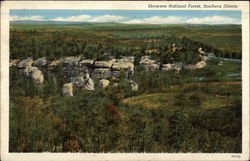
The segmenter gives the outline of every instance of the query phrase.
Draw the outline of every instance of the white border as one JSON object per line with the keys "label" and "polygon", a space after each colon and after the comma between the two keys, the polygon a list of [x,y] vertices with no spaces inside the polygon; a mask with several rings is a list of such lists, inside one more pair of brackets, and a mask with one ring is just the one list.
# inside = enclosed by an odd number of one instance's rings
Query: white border
{"label": "white border", "polygon": [[[5,161],[10,160],[16,160],[25,161],[36,160],[40,161],[44,160],[48,161],[53,160],[61,160],[59,161],[67,160],[78,161],[91,160],[95,161],[106,160],[128,161],[133,160],[155,160],[153,161],[162,160],[228,160],[249,160],[249,92],[249,20],[249,2],[245,1],[239,1],[235,2],[229,1],[184,1],[122,1],[66,1],[38,1],[34,2],[24,1],[11,1],[7,2],[1,2],[1,160]],[[148,8],[148,4],[181,4],[185,3],[190,4],[227,4],[238,5],[238,9],[225,9],[228,10],[242,10],[242,43],[243,45],[242,50],[243,52],[242,65],[243,105],[242,119],[243,127],[242,153],[236,153],[241,158],[236,158],[232,157],[233,153],[165,153],[8,153],[9,125],[9,107],[8,109],[9,101],[9,63],[9,29],[8,14],[10,9],[97,9],[95,10],[102,9],[112,10],[116,9],[131,10],[167,10],[162,8],[161,9],[153,8]],[[167,9],[168,10],[190,10],[187,8],[185,9]],[[207,9],[205,10],[222,10],[224,9]],[[199,9],[191,9],[194,10],[201,10]]]}

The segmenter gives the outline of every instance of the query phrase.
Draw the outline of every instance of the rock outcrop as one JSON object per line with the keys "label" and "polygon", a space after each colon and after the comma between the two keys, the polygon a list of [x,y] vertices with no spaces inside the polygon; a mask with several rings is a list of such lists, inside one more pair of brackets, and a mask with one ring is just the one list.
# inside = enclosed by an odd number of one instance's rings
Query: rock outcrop
{"label": "rock outcrop", "polygon": [[160,66],[155,60],[151,59],[151,57],[149,56],[142,56],[140,61],[139,64],[144,67],[145,70],[148,71],[154,71],[158,70]]}
{"label": "rock outcrop", "polygon": [[111,77],[112,75],[110,68],[96,68],[95,70],[94,68],[93,76],[94,78],[99,79],[106,79]]}
{"label": "rock outcrop", "polygon": [[35,61],[34,62],[33,66],[38,67],[40,68],[45,67],[49,64],[49,61],[45,58],[47,57],[42,57],[44,58],[39,58]]}
{"label": "rock outcrop", "polygon": [[204,68],[206,66],[206,62],[205,61],[201,61],[197,63],[196,62],[195,68],[198,69]]}
{"label": "rock outcrop", "polygon": [[222,66],[220,65],[223,65],[223,61],[219,61],[218,64],[218,65]]}
{"label": "rock outcrop", "polygon": [[182,66],[183,66],[182,62],[178,62],[176,63],[171,64],[171,63],[166,64],[162,64],[162,70],[165,71],[173,71],[178,72],[182,70]]}
{"label": "rock outcrop", "polygon": [[37,69],[38,70],[34,70],[31,74],[31,78],[35,83],[39,84],[43,83],[44,79],[44,77],[41,71]]}
{"label": "rock outcrop", "polygon": [[48,64],[48,70],[52,70],[57,66],[62,63],[61,62],[60,60],[54,60]]}
{"label": "rock outcrop", "polygon": [[122,56],[121,59],[116,59],[116,61],[117,63],[122,62],[127,62],[134,63],[135,57],[133,56]]}
{"label": "rock outcrop", "polygon": [[105,88],[109,86],[110,81],[106,79],[101,79],[99,83],[100,83],[100,87],[103,88]]}
{"label": "rock outcrop", "polygon": [[20,68],[25,68],[31,66],[32,66],[33,62],[33,59],[30,57],[27,58],[22,60],[18,63],[17,67]]}
{"label": "rock outcrop", "polygon": [[120,71],[122,71],[122,70],[126,72],[126,78],[127,78],[133,75],[134,73],[134,64],[130,62],[117,62],[119,63],[115,63],[113,64],[111,70],[112,68],[112,76],[114,77],[118,77],[120,75]]}
{"label": "rock outcrop", "polygon": [[94,60],[90,59],[86,59],[84,60],[83,60],[79,62],[79,66],[85,66],[90,67],[94,64]]}
{"label": "rock outcrop", "polygon": [[87,90],[92,91],[96,88],[94,88],[94,83],[92,79],[88,77],[90,76],[88,75],[87,73],[86,78],[84,81],[84,88]]}
{"label": "rock outcrop", "polygon": [[114,62],[112,60],[110,61],[95,61],[94,63],[94,67],[97,68],[111,68],[111,67]]}
{"label": "rock outcrop", "polygon": [[29,66],[23,69],[20,69],[20,73],[23,75],[28,77],[32,79],[35,83],[39,84],[43,83],[44,79],[44,77],[42,73],[37,67]]}
{"label": "rock outcrop", "polygon": [[137,83],[132,80],[129,80],[130,86],[131,84],[131,89],[134,91],[138,91],[139,87]]}
{"label": "rock outcrop", "polygon": [[63,85],[63,91],[62,89],[63,96],[73,96],[73,84],[71,83],[67,83]]}

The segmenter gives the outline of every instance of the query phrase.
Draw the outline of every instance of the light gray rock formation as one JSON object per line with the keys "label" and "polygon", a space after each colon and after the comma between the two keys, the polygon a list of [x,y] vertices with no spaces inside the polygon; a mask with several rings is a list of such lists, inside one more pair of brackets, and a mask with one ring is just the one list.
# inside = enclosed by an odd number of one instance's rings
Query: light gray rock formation
{"label": "light gray rock formation", "polygon": [[201,61],[207,61],[208,59],[208,57],[206,56],[199,56],[201,57]]}
{"label": "light gray rock formation", "polygon": [[29,66],[32,66],[33,62],[33,59],[31,57],[27,57],[29,58],[24,59],[19,62],[17,66],[19,67],[17,68],[25,68]]}
{"label": "light gray rock formation", "polygon": [[21,74],[30,78],[36,83],[38,84],[43,83],[44,79],[44,77],[42,73],[37,67],[29,66],[25,68],[20,70],[20,74]]}
{"label": "light gray rock formation", "polygon": [[68,76],[83,75],[87,74],[88,72],[89,74],[89,68],[85,66],[80,66],[82,67],[76,66],[67,66],[63,68],[64,74]]}
{"label": "light gray rock formation", "polygon": [[30,77],[32,72],[36,70],[38,70],[38,68],[37,67],[29,66],[25,67],[27,68],[23,68],[19,70],[21,75],[23,75],[29,77]]}
{"label": "light gray rock formation", "polygon": [[101,79],[100,82],[100,86],[101,88],[105,88],[109,86],[110,81],[106,79]]}
{"label": "light gray rock formation", "polygon": [[122,62],[129,62],[133,64],[135,59],[135,57],[133,56],[122,56],[121,59],[116,59],[116,61],[117,63]]}
{"label": "light gray rock formation", "polygon": [[199,54],[205,55],[205,53],[202,49],[201,47],[199,48],[198,49]]}
{"label": "light gray rock formation", "polygon": [[47,57],[42,57],[44,58],[39,58],[35,61],[34,62],[33,66],[38,67],[46,67],[49,63],[49,61],[45,58]]}
{"label": "light gray rock formation", "polygon": [[201,61],[197,63],[196,62],[195,68],[198,69],[204,68],[206,66],[206,62],[205,61]]}
{"label": "light gray rock formation", "polygon": [[79,66],[88,66],[89,67],[93,65],[94,64],[94,60],[90,59],[87,59],[83,60],[79,62]]}
{"label": "light gray rock formation", "polygon": [[93,76],[94,78],[99,79],[105,79],[110,78],[112,74],[110,68],[96,68],[95,70],[94,68]]}
{"label": "light gray rock formation", "polygon": [[96,88],[94,88],[94,83],[92,79],[90,78],[88,74],[87,73],[86,78],[84,82],[84,88],[87,90],[92,91]]}
{"label": "light gray rock formation", "polygon": [[63,85],[63,89],[62,90],[63,96],[73,96],[73,84],[71,83],[67,83]]}
{"label": "light gray rock formation", "polygon": [[37,69],[37,70],[32,71],[31,74],[31,78],[35,83],[39,84],[43,83],[44,79],[44,77],[41,71]]}
{"label": "light gray rock formation", "polygon": [[47,67],[48,70],[52,70],[63,62],[59,61],[61,60],[54,60],[50,62]]}
{"label": "light gray rock formation", "polygon": [[218,65],[221,65],[219,66],[223,65],[223,61],[219,61]]}
{"label": "light gray rock formation", "polygon": [[154,60],[150,58],[152,57],[148,56],[142,56],[140,61],[139,64],[144,67],[145,70],[148,71],[155,71],[159,69],[160,65],[161,64],[159,64]]}
{"label": "light gray rock formation", "polygon": [[131,84],[131,89],[134,91],[138,91],[139,87],[137,83],[132,80],[129,80],[130,86]]}
{"label": "light gray rock formation", "polygon": [[162,70],[165,71],[173,71],[177,72],[181,71],[183,66],[182,62],[176,62],[178,63],[174,63],[172,64],[170,63],[166,64],[162,64]]}
{"label": "light gray rock formation", "polygon": [[119,76],[121,71],[127,72],[126,73],[126,78],[127,78],[131,77],[134,73],[134,64],[130,62],[117,62],[113,64],[111,69],[112,71],[112,75],[113,77],[117,77]]}
{"label": "light gray rock formation", "polygon": [[67,56],[69,57],[64,57],[59,60],[66,64],[73,65],[77,65],[80,60],[81,60],[81,56]]}
{"label": "light gray rock formation", "polygon": [[107,61],[95,61],[94,63],[94,67],[97,68],[111,68],[111,67],[114,62],[111,60]]}

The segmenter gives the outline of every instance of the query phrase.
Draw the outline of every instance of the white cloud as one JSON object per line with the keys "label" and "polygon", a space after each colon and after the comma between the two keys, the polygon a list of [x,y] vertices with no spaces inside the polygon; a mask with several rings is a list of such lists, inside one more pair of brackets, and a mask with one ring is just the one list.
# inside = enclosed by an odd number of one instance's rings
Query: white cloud
{"label": "white cloud", "polygon": [[164,17],[155,16],[150,18],[145,18],[144,20],[149,23],[161,24],[170,23],[180,23],[183,18],[183,17],[172,16]]}
{"label": "white cloud", "polygon": [[14,21],[25,20],[29,20],[40,21],[44,21],[45,20],[44,17],[40,16],[23,16],[25,17],[19,16],[10,16],[10,21]]}
{"label": "white cloud", "polygon": [[128,20],[128,17],[113,15],[108,15],[98,16],[94,17],[89,15],[82,15],[67,17],[58,17],[51,19],[46,19],[45,17],[37,15],[33,15],[35,16],[10,16],[10,21],[26,20],[43,21],[49,20],[52,21],[58,21],[79,22],[121,22],[121,20],[123,20],[127,19],[127,21],[122,21],[122,23],[129,24],[176,24],[180,23],[201,24],[239,24],[241,23],[240,19],[230,18],[232,17],[220,16],[216,16],[198,17],[194,17],[190,18],[178,16],[169,16],[165,17],[155,16],[146,18],[138,19],[132,19]]}
{"label": "white cloud", "polygon": [[95,17],[89,20],[89,22],[107,22],[118,21],[123,19],[126,18],[122,16],[110,15],[103,15],[105,16],[101,16]]}
{"label": "white cloud", "polygon": [[196,17],[188,19],[186,22],[186,23],[197,24],[236,24],[240,23],[240,20],[228,17],[222,16],[207,16],[209,17],[204,17],[200,18]]}
{"label": "white cloud", "polygon": [[138,19],[131,19],[133,20],[129,20],[121,23],[130,24],[140,24],[147,23],[145,21]]}
{"label": "white cloud", "polygon": [[153,16],[153,17],[141,19],[134,19],[127,21],[126,21],[122,23],[131,24],[140,24],[144,23],[149,24],[168,24],[181,23],[183,21],[183,17],[173,16],[163,17],[157,16]]}
{"label": "white cloud", "polygon": [[52,19],[49,20],[53,21],[65,21],[78,22],[90,20],[92,17],[93,16],[87,15],[81,15],[77,16],[65,17],[59,17]]}

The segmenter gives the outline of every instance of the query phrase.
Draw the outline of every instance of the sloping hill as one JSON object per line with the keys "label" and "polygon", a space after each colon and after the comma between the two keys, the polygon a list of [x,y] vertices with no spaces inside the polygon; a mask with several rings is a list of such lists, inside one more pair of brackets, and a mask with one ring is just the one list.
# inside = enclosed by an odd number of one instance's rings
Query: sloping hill
{"label": "sloping hill", "polygon": [[162,108],[185,107],[194,107],[204,109],[218,108],[227,107],[234,105],[241,102],[241,82],[211,82],[209,83],[192,83],[180,85],[170,86],[169,88],[165,89],[165,93],[144,94],[128,98],[122,100],[122,103],[126,104],[141,105],[148,108]]}

